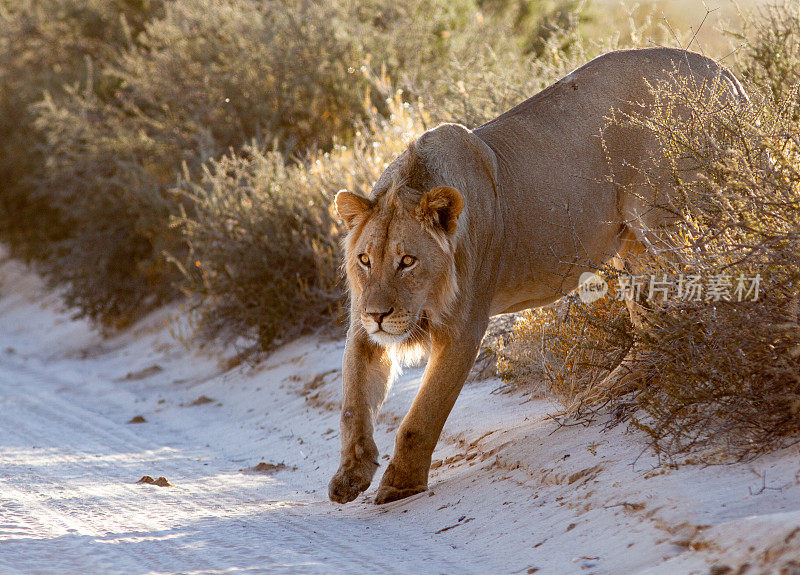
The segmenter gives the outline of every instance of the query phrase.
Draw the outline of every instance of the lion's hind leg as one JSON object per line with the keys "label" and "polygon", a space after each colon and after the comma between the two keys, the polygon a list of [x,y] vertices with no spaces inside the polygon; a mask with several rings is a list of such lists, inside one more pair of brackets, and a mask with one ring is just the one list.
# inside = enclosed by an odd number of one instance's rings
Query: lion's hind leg
{"label": "lion's hind leg", "polygon": [[[647,237],[626,225],[623,230],[620,240],[620,248],[617,255],[612,260],[612,265],[618,271],[631,276],[630,286],[634,286],[633,278],[645,275],[648,270],[645,262],[648,258],[644,257],[649,251],[646,244],[640,240]],[[623,395],[635,390],[637,383],[644,379],[645,375],[641,363],[635,339],[625,356],[606,378],[605,383],[609,390],[613,390],[613,395]],[[645,286],[642,290],[632,287],[629,293],[623,295],[623,300],[628,310],[631,323],[635,331],[641,331],[646,329],[644,318],[647,311],[650,307],[649,297],[649,286]]]}

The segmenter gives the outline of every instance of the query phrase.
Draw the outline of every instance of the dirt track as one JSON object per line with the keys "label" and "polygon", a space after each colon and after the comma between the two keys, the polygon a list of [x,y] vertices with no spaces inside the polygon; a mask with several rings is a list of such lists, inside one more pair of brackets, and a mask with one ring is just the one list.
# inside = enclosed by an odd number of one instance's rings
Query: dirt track
{"label": "dirt track", "polygon": [[[42,369],[25,368],[5,361],[0,364],[0,569],[4,573],[83,573],[214,572],[327,573],[410,572],[423,561],[432,571],[469,573],[470,569],[440,545],[421,534],[403,533],[334,516],[329,502],[301,500],[283,482],[230,470],[238,466],[179,433],[150,435],[141,427],[114,422],[92,408],[74,403],[69,383]],[[174,483],[173,488],[135,483],[144,471],[164,476]],[[411,557],[405,551],[409,546],[415,550]]]}

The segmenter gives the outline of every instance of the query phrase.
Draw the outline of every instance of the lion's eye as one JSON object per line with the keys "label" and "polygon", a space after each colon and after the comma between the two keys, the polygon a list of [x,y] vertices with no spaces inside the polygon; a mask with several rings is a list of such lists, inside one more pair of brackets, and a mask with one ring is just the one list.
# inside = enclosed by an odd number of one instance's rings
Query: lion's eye
{"label": "lion's eye", "polygon": [[417,260],[418,259],[413,256],[407,255],[403,256],[403,257],[400,262],[400,267],[403,268],[408,268],[412,266]]}
{"label": "lion's eye", "polygon": [[363,253],[358,256],[360,263],[366,267],[370,267],[370,261],[368,255],[365,253]]}

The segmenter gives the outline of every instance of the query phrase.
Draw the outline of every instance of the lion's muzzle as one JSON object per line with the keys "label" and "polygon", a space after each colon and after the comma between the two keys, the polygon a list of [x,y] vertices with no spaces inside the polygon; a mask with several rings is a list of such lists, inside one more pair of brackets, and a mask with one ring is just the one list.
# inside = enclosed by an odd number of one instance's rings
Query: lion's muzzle
{"label": "lion's muzzle", "polygon": [[376,310],[368,309],[361,313],[361,318],[362,324],[372,340],[383,346],[388,346],[394,344],[400,343],[408,338],[413,327],[412,315],[408,312],[391,307],[387,310]]}

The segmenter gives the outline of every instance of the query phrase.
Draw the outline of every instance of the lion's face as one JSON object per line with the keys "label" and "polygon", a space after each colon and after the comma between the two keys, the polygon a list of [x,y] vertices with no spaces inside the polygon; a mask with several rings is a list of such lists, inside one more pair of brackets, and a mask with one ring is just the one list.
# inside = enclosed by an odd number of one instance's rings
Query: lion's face
{"label": "lion's face", "polygon": [[460,194],[452,188],[439,187],[421,195],[410,189],[386,193],[374,202],[347,192],[339,192],[336,201],[337,209],[350,230],[346,244],[346,269],[351,291],[351,303],[365,330],[373,341],[385,347],[402,343],[423,333],[425,321],[436,321],[445,314],[457,291],[453,249],[449,238],[456,229],[462,203]]}

